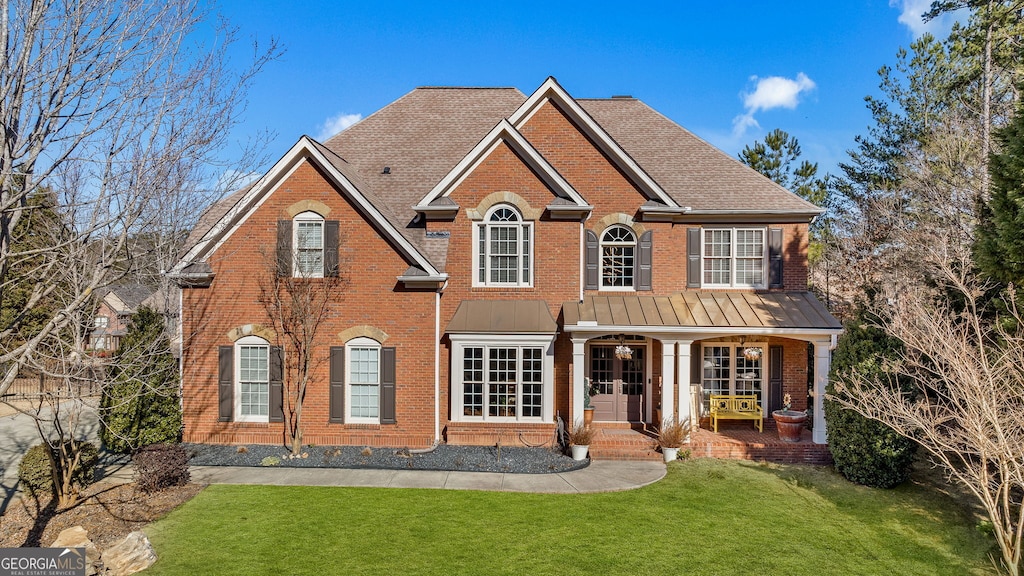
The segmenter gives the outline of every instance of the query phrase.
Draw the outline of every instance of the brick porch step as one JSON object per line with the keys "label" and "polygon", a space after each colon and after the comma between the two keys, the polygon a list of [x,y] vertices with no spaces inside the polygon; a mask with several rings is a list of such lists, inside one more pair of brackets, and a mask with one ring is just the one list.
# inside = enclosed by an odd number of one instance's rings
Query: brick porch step
{"label": "brick porch step", "polygon": [[657,440],[654,435],[643,431],[621,426],[605,426],[601,424],[594,424],[598,429],[596,438],[590,446],[590,455],[593,460],[662,460],[663,456],[657,449]]}

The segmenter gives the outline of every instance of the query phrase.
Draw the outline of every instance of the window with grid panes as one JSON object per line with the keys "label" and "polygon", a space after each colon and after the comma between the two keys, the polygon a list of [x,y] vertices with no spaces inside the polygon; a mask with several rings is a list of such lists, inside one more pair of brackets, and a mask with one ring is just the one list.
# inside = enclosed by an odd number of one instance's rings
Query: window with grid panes
{"label": "window with grid panes", "polygon": [[523,222],[521,216],[514,208],[506,206],[498,206],[490,212],[483,223],[477,225],[476,260],[476,284],[487,286],[528,286],[532,285],[531,270],[531,261],[532,225],[528,222]]}
{"label": "window with grid panes", "polygon": [[737,287],[762,287],[765,283],[766,250],[765,243],[765,230],[760,228],[708,228],[703,231],[702,263],[703,273],[703,285],[708,286]]}

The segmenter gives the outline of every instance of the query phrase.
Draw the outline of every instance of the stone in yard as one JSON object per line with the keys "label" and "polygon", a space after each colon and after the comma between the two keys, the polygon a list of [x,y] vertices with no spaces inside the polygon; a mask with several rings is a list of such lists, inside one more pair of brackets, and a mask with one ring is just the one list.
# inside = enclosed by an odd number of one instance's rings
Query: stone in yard
{"label": "stone in yard", "polygon": [[86,572],[87,576],[93,576],[98,573],[100,566],[100,551],[88,537],[87,531],[81,526],[75,526],[61,531],[57,538],[50,545],[51,548],[84,548],[86,552]]}
{"label": "stone in yard", "polygon": [[103,552],[102,559],[107,571],[107,576],[126,576],[146,569],[156,562],[157,556],[148,539],[142,532],[136,531],[131,533],[122,541]]}

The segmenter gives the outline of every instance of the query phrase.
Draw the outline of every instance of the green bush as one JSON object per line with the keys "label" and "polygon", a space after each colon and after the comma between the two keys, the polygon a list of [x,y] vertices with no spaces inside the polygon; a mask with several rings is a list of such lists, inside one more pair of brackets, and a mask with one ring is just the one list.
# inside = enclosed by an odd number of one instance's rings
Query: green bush
{"label": "green bush", "polygon": [[109,451],[127,454],[142,446],[163,443],[173,443],[179,441],[182,424],[180,405],[177,366],[164,330],[164,320],[160,314],[147,307],[142,307],[137,311],[112,363],[112,379],[104,388],[100,406],[101,439]]}
{"label": "green bush", "polygon": [[132,460],[135,472],[135,483],[144,492],[155,492],[169,487],[185,485],[190,481],[189,464],[189,458],[185,448],[177,444],[156,444],[141,448],[133,455]]}
{"label": "green bush", "polygon": [[[885,424],[864,417],[852,410],[842,408],[836,401],[826,400],[824,408],[827,422],[827,440],[837,471],[850,481],[871,487],[892,488],[904,482],[909,476],[917,445],[911,440],[898,434]],[[903,343],[870,324],[874,318],[862,310],[856,319],[846,324],[845,331],[833,356],[831,381],[854,370],[860,375],[868,378],[883,374],[885,362],[900,352]],[[827,392],[832,395],[839,395],[831,383]]]}
{"label": "green bush", "polygon": [[[21,488],[28,494],[35,496],[53,492],[53,482],[50,459],[47,453],[50,449],[47,444],[37,444],[26,453],[19,465],[18,475]],[[91,485],[95,478],[95,469],[99,458],[97,447],[89,442],[74,441],[70,448],[76,449],[81,452],[79,464],[73,475],[73,484],[81,488]]]}

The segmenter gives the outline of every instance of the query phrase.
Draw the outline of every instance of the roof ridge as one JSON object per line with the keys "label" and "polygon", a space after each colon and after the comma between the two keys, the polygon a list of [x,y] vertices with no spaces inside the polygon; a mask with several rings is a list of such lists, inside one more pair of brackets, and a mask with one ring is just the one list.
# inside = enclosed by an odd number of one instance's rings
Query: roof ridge
{"label": "roof ridge", "polygon": [[503,87],[499,86],[432,86],[428,85],[426,86],[419,86],[414,89],[421,90],[446,90],[450,89],[467,90],[520,90],[516,87],[508,86]]}

